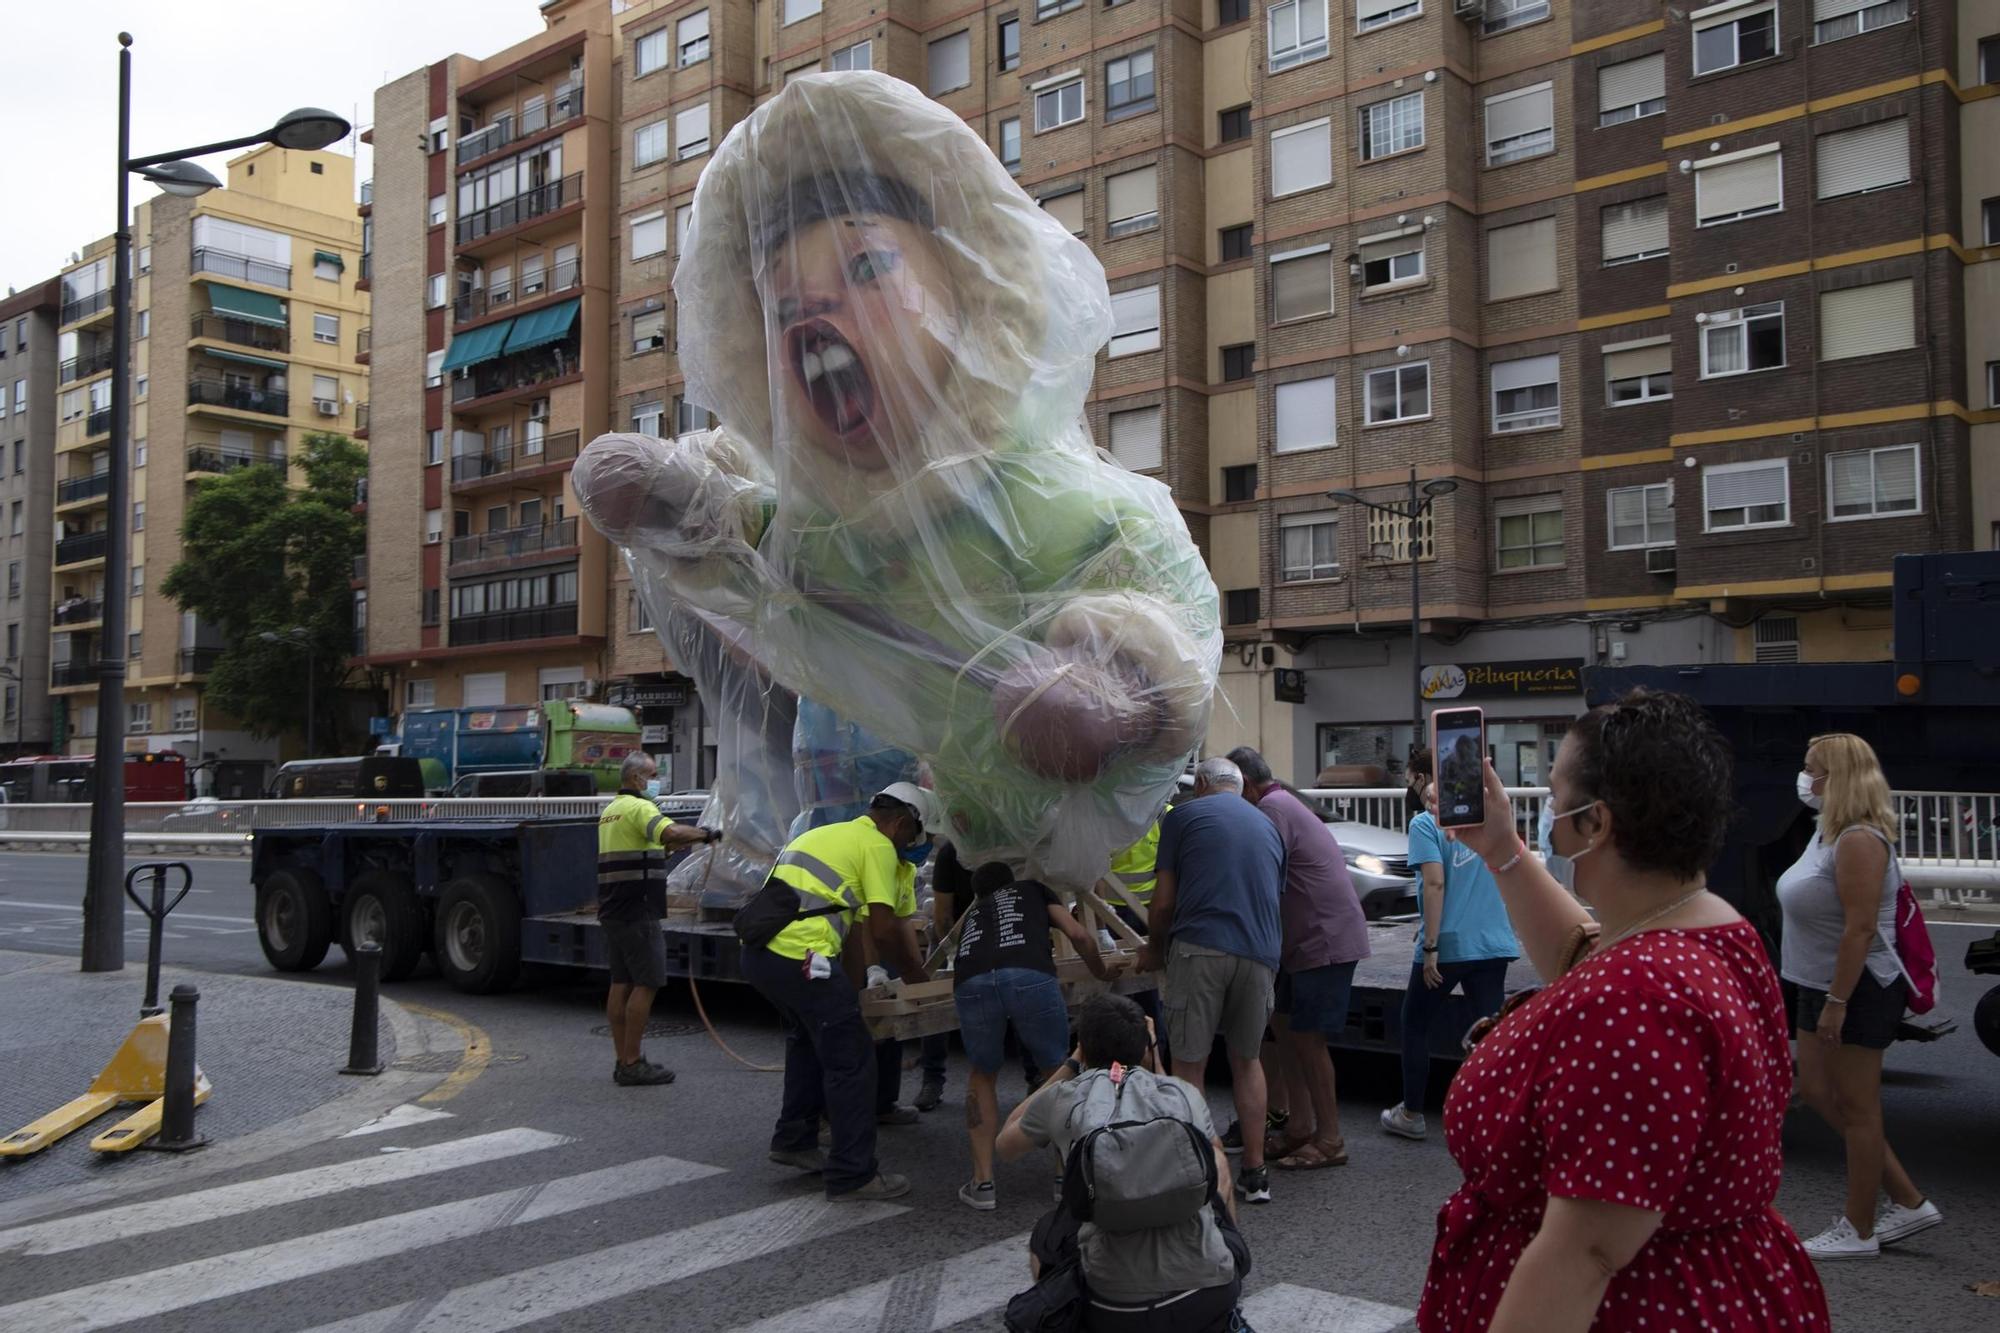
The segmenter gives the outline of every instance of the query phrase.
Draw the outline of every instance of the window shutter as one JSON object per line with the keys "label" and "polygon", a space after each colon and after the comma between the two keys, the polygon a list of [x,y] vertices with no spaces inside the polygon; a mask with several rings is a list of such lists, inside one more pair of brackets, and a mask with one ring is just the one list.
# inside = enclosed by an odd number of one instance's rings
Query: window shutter
{"label": "window shutter", "polygon": [[1077,190],[1058,196],[1043,200],[1042,205],[1065,229],[1073,233],[1080,233],[1084,228],[1084,191]]}
{"label": "window shutter", "polygon": [[1331,182],[1332,174],[1328,122],[1322,122],[1289,130],[1274,131],[1271,138],[1272,194],[1284,194],[1325,185]]}
{"label": "window shutter", "polygon": [[1826,198],[1907,182],[1910,178],[1908,120],[1899,118],[1865,126],[1854,130],[1821,136],[1817,141],[1817,196]]}
{"label": "window shutter", "polygon": [[1606,206],[1601,212],[1602,254],[1607,261],[1643,254],[1664,252],[1668,247],[1668,210],[1665,196],[1654,196],[1624,204]]}
{"label": "window shutter", "polygon": [[1163,460],[1161,421],[1161,408],[1154,407],[1110,413],[1108,421],[1111,453],[1119,464],[1132,471],[1145,471],[1160,468]]}
{"label": "window shutter", "polygon": [[1664,98],[1664,53],[1655,53],[1599,68],[1600,112]]}
{"label": "window shutter", "polygon": [[1523,496],[1507,497],[1495,501],[1494,514],[1496,519],[1522,516],[1530,514],[1548,512],[1559,512],[1561,508],[1561,497],[1554,494],[1535,494]]}
{"label": "window shutter", "polygon": [[1552,128],[1553,123],[1553,99],[1551,85],[1542,85],[1535,88],[1493,97],[1486,101],[1487,139],[1488,144]]}
{"label": "window shutter", "polygon": [[969,32],[960,32],[932,42],[928,48],[929,66],[929,91],[936,94],[964,86],[970,82],[969,65]]}
{"label": "window shutter", "polygon": [[1558,383],[1560,363],[1557,355],[1552,354],[1497,363],[1491,367],[1492,386],[1495,393],[1537,385]]}
{"label": "window shutter", "polygon": [[680,19],[677,26],[677,38],[682,45],[710,35],[708,10],[704,9]]}
{"label": "window shutter", "polygon": [[1332,308],[1330,252],[1322,252],[1271,263],[1273,320],[1278,321],[1328,314]]}
{"label": "window shutter", "polygon": [[1874,457],[1876,507],[1878,511],[1914,511],[1917,506],[1918,453],[1914,447],[1877,450]]}
{"label": "window shutter", "polygon": [[1813,0],[1813,16],[1815,24],[1841,17],[1878,4],[1882,0]]}
{"label": "window shutter", "polygon": [[1274,448],[1277,453],[1332,445],[1335,441],[1336,381],[1331,377],[1286,382],[1277,385],[1274,392],[1274,410],[1276,421]]}
{"label": "window shutter", "polygon": [[1146,330],[1158,330],[1160,325],[1159,302],[1159,287],[1153,286],[1112,293],[1110,300],[1114,323],[1113,339]]}
{"label": "window shutter", "polygon": [[1820,322],[1821,358],[1825,360],[1841,359],[1909,348],[1915,344],[1913,280],[1903,280],[1821,293]]}
{"label": "window shutter", "polygon": [[1787,504],[1787,469],[1781,461],[1767,467],[1751,468],[1727,472],[1709,472],[1705,478],[1707,508],[1712,510]]}
{"label": "window shutter", "polygon": [[1364,24],[1408,3],[1408,0],[1357,0],[1357,23]]}
{"label": "window shutter", "polygon": [[1151,165],[1110,177],[1107,181],[1109,220],[1114,223],[1158,212],[1157,167]]}
{"label": "window shutter", "polygon": [[1765,208],[1775,208],[1782,203],[1780,153],[1773,151],[1696,170],[1697,217],[1704,220]]}
{"label": "window shutter", "polygon": [[1659,344],[1625,349],[1604,354],[1606,378],[1610,380],[1630,379],[1643,375],[1668,373],[1671,369],[1671,343],[1663,340]]}
{"label": "window shutter", "polygon": [[1839,516],[1870,513],[1874,506],[1874,485],[1870,454],[1866,451],[1831,455],[1829,465],[1832,514]]}
{"label": "window shutter", "polygon": [[1495,228],[1488,232],[1487,268],[1489,283],[1489,299],[1498,300],[1552,289],[1557,286],[1556,219],[1544,218],[1509,226]]}

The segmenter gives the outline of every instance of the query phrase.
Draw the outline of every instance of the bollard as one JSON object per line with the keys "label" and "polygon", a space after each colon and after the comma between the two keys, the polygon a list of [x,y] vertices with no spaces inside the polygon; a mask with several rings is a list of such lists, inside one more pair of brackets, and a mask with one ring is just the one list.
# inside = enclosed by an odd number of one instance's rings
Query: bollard
{"label": "bollard", "polygon": [[180,984],[170,994],[171,1014],[165,1077],[164,1102],[160,1132],[147,1146],[166,1151],[187,1151],[205,1146],[208,1140],[194,1130],[196,1063],[196,1008],[199,996],[194,986]]}
{"label": "bollard", "polygon": [[353,951],[356,975],[348,1065],[339,1072],[349,1075],[377,1075],[384,1071],[378,1049],[378,1021],[381,950],[377,944],[359,944]]}

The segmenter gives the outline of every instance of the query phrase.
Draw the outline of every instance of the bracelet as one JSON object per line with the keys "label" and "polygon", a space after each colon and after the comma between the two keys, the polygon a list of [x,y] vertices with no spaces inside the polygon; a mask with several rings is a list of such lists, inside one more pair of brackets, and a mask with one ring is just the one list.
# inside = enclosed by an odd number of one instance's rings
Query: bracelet
{"label": "bracelet", "polygon": [[1081,1066],[1072,1058],[1066,1058],[1062,1063],[1061,1067],[1067,1070],[1072,1078],[1079,1077],[1081,1073]]}
{"label": "bracelet", "polygon": [[1439,952],[1438,948],[1434,946],[1424,946],[1421,951],[1425,954],[1435,954]]}
{"label": "bracelet", "polygon": [[1524,854],[1518,847],[1513,856],[1499,865],[1493,865],[1489,863],[1487,867],[1491,873],[1498,875],[1511,870],[1521,863]]}
{"label": "bracelet", "polygon": [[1828,995],[1824,1002],[1825,1004],[1846,1006],[1849,1000]]}

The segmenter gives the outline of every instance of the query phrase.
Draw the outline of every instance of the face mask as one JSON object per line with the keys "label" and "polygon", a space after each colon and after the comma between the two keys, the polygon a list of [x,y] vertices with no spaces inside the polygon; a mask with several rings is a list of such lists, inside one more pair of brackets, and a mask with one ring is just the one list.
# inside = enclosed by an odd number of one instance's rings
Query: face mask
{"label": "face mask", "polygon": [[647,780],[644,786],[644,794],[650,799],[656,799],[661,795],[662,784],[660,779],[656,777]]}
{"label": "face mask", "polygon": [[1796,779],[1796,789],[1799,800],[1808,807],[1815,810],[1822,809],[1823,797],[1813,792],[1814,779],[1811,774],[1801,770]]}
{"label": "face mask", "polygon": [[[1563,812],[1557,812],[1550,816],[1549,833],[1552,837],[1554,824],[1558,821],[1571,818],[1595,807],[1599,802],[1593,801]],[[1597,848],[1595,842],[1564,858],[1573,866]],[[1553,851],[1552,843],[1544,841],[1544,846]]]}
{"label": "face mask", "polygon": [[1542,850],[1545,866],[1553,878],[1566,889],[1572,888],[1572,860],[1555,852],[1552,845],[1552,836],[1555,819],[1554,807],[1550,800],[1544,799],[1541,804],[1538,834],[1538,844]]}
{"label": "face mask", "polygon": [[924,842],[902,849],[899,854],[902,859],[914,865],[921,866],[928,857],[933,849],[933,840],[927,838]]}

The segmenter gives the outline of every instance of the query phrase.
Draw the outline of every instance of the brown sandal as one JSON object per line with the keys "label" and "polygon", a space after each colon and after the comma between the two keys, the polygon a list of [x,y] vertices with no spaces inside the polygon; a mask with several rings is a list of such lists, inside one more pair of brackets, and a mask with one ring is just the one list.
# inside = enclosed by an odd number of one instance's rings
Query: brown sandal
{"label": "brown sandal", "polygon": [[1348,1157],[1343,1145],[1335,1145],[1331,1151],[1319,1143],[1308,1141],[1289,1152],[1272,1160],[1272,1164],[1280,1170],[1291,1171],[1316,1170],[1348,1164]]}

